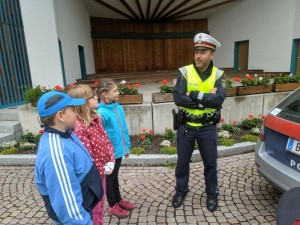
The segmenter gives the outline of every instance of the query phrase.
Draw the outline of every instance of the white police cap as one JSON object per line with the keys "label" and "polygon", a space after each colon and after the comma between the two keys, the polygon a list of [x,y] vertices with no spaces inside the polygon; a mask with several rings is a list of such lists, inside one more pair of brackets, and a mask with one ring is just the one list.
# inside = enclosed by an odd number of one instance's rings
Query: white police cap
{"label": "white police cap", "polygon": [[209,35],[204,33],[199,33],[195,35],[194,40],[195,45],[194,46],[195,50],[200,50],[209,49],[207,48],[215,50],[217,48],[215,47],[220,47],[221,45],[216,39]]}

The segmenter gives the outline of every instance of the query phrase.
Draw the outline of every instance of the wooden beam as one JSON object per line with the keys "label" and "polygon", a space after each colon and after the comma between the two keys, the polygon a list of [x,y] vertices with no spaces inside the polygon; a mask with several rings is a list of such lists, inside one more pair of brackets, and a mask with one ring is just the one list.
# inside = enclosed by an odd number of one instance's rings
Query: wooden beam
{"label": "wooden beam", "polygon": [[157,12],[163,0],[159,0],[159,1],[156,6],[154,10],[150,19],[150,21],[154,19],[155,15]]}
{"label": "wooden beam", "polygon": [[111,5],[107,3],[102,0],[93,0],[96,2],[106,7],[119,14],[125,17],[130,20],[135,21],[135,18],[134,18],[129,15],[125,13],[120,10],[117,9]]}
{"label": "wooden beam", "polygon": [[148,0],[147,9],[147,21],[149,21],[150,10],[151,4],[151,0]]}
{"label": "wooden beam", "polygon": [[171,10],[162,16],[161,19],[162,19],[173,13],[177,10],[181,8],[186,4],[192,0],[184,0],[183,2],[179,4]]}
{"label": "wooden beam", "polygon": [[139,18],[139,17],[135,12],[128,4],[126,1],[127,0],[120,0],[120,1],[131,13],[136,19],[137,20],[141,20],[141,18]]}
{"label": "wooden beam", "polygon": [[169,19],[174,20],[185,17],[191,15],[204,11],[214,8],[218,7],[219,6],[227,4],[238,0],[228,0],[223,2],[210,6],[197,10],[188,12],[188,13],[180,15],[181,16],[174,17],[170,17],[166,19]]}
{"label": "wooden beam", "polygon": [[212,0],[203,0],[190,6],[182,10],[175,13],[168,17],[168,19],[171,18],[175,17],[186,12],[190,11],[191,9],[195,9],[195,8],[200,6]]}
{"label": "wooden beam", "polygon": [[142,20],[146,20],[145,19],[141,6],[141,5],[139,0],[135,0],[136,3],[140,13]]}
{"label": "wooden beam", "polygon": [[167,5],[163,8],[155,18],[155,20],[159,20],[159,17],[173,4],[175,0],[170,0]]}

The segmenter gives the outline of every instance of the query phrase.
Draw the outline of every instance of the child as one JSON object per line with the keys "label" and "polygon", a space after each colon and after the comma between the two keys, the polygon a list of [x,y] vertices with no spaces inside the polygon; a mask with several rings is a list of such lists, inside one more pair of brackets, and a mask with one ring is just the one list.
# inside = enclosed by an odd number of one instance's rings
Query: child
{"label": "child", "polygon": [[[94,160],[100,174],[102,181],[104,192],[106,188],[105,174],[111,174],[113,170],[115,160],[114,156],[114,152],[112,146],[104,129],[102,125],[101,120],[96,111],[98,107],[98,98],[93,92],[91,88],[87,85],[83,84],[79,84],[72,87],[71,86],[67,93],[74,98],[82,98],[86,99],[86,103],[83,105],[75,107],[75,111],[77,115],[77,119],[75,127],[74,132],[86,147]],[[104,207],[105,195],[99,204],[94,208],[93,213],[93,224],[98,225],[103,224],[104,211]]]}
{"label": "child", "polygon": [[100,177],[96,167],[89,153],[76,136],[70,131],[74,128],[76,121],[76,115],[74,110],[74,106],[82,105],[86,101],[83,99],[73,99],[65,93],[59,92],[48,92],[39,99],[37,106],[38,113],[41,119],[41,123],[45,126],[44,132],[39,142],[37,156],[35,164],[35,180],[37,188],[44,201],[47,212],[55,225],[66,224],[72,225],[87,224],[92,225],[91,211],[94,207],[101,199],[103,195],[103,191]]}
{"label": "child", "polygon": [[[113,145],[116,162],[114,170],[112,174],[108,176],[106,180],[107,192],[106,191],[107,199],[109,204],[108,209],[108,215],[114,215],[118,217],[127,217],[130,211],[134,209],[134,204],[127,201],[121,198],[120,190],[119,185],[118,174],[122,159],[123,156],[129,157],[130,148],[131,144],[130,143],[128,131],[125,119],[125,115],[123,107],[116,102],[118,99],[119,94],[118,89],[116,84],[110,80],[105,80],[100,83],[99,95],[101,96],[101,100],[100,105],[97,111],[101,116],[103,125],[106,130],[110,140]],[[119,210],[123,208],[123,211]]]}

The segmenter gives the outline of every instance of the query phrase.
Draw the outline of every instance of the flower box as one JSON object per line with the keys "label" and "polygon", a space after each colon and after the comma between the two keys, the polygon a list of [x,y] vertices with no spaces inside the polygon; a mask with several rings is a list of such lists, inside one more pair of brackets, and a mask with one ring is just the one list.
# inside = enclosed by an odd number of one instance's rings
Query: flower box
{"label": "flower box", "polygon": [[152,93],[152,102],[155,103],[171,102],[175,101],[173,99],[173,93]]}
{"label": "flower box", "polygon": [[259,85],[255,86],[241,87],[237,87],[237,94],[238,96],[247,95],[256,94],[267,93],[272,91],[272,85]]}
{"label": "flower box", "polygon": [[235,88],[237,87],[234,87],[230,88],[226,88],[226,97],[229,97],[236,96],[237,89]]}
{"label": "flower box", "polygon": [[297,83],[281,83],[283,84],[274,83],[273,86],[272,91],[275,92],[291,91],[292,91],[298,88],[299,86],[300,88],[300,84],[299,82]]}
{"label": "flower box", "polygon": [[118,103],[123,105],[124,104],[142,104],[143,102],[143,94],[141,93],[137,93],[139,94],[127,95],[119,95],[118,102]]}

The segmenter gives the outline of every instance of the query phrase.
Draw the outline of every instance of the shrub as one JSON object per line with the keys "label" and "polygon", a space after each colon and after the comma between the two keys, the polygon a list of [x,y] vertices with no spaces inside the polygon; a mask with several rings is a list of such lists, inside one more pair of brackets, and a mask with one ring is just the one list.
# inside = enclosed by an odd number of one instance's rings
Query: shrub
{"label": "shrub", "polygon": [[18,152],[18,149],[16,147],[13,147],[0,151],[0,155],[3,155],[14,154]]}
{"label": "shrub", "polygon": [[142,128],[142,133],[138,135],[138,141],[141,146],[141,147],[146,148],[151,147],[151,141],[153,137],[153,131],[151,130],[150,129],[148,133],[145,128],[143,130]]}
{"label": "shrub", "polygon": [[138,148],[132,148],[130,151],[131,154],[140,155],[144,153],[145,151],[145,149],[141,147],[136,147]]}
{"label": "shrub", "polygon": [[17,142],[15,141],[10,141],[8,142],[3,142],[0,146],[0,151],[3,150],[11,148],[17,146]]}
{"label": "shrub", "polygon": [[219,139],[218,140],[218,145],[225,146],[231,146],[235,144],[236,142],[236,140],[229,138],[221,138]]}
{"label": "shrub", "polygon": [[222,130],[218,132],[217,135],[219,138],[229,138],[230,136],[229,131],[225,130]]}
{"label": "shrub", "polygon": [[172,142],[175,142],[176,138],[176,136],[175,132],[171,129],[165,128],[165,132],[164,137],[168,140]]}
{"label": "shrub", "polygon": [[22,136],[20,142],[24,143],[27,142],[31,143],[38,144],[39,141],[41,136],[43,135],[41,134],[34,135],[32,132],[29,132],[23,135]]}
{"label": "shrub", "polygon": [[31,150],[36,148],[36,144],[35,143],[25,142],[20,142],[19,145],[19,149],[22,150]]}
{"label": "shrub", "polygon": [[249,114],[247,119],[242,120],[241,125],[243,128],[251,130],[252,128],[259,127],[257,128],[261,127],[263,120],[260,118],[256,118],[251,114]]}
{"label": "shrub", "polygon": [[171,142],[168,140],[163,140],[160,144],[160,146],[165,147],[170,147],[171,146]]}
{"label": "shrub", "polygon": [[233,134],[239,134],[241,133],[241,129],[236,126],[232,124],[228,124],[224,123],[224,125],[223,123],[221,127],[223,131],[224,130],[225,130]]}
{"label": "shrub", "polygon": [[169,147],[165,147],[161,148],[160,153],[165,154],[171,155],[176,154],[176,147],[171,146]]}
{"label": "shrub", "polygon": [[251,134],[248,134],[241,136],[241,140],[247,142],[257,142],[258,140],[258,136]]}

